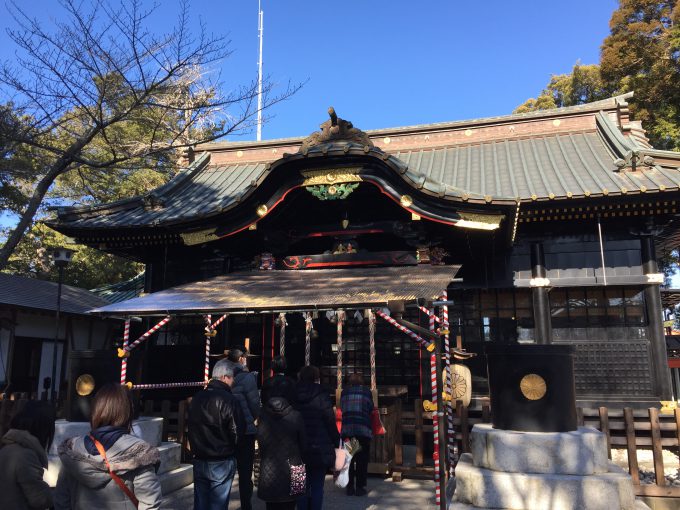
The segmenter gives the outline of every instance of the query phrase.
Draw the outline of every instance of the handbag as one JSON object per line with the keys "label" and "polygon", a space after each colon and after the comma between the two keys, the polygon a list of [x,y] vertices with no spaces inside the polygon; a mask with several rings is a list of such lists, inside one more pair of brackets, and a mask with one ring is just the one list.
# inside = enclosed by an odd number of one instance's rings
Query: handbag
{"label": "handbag", "polygon": [[337,472],[341,471],[344,467],[347,453],[343,445],[342,439],[340,442],[339,447],[335,448],[335,458],[334,471]]}
{"label": "handbag", "polygon": [[133,504],[135,508],[138,508],[139,502],[132,491],[128,488],[120,477],[116,473],[112,471],[110,465],[106,456],[105,450],[102,444],[90,434],[89,437],[93,442],[96,448],[103,459],[107,469],[110,476],[113,480],[127,496]]}
{"label": "handbag", "polygon": [[374,407],[372,411],[370,416],[372,433],[378,436],[385,435],[386,431],[382,422],[381,421],[380,416],[379,409]]}
{"label": "handbag", "polygon": [[290,472],[290,496],[298,496],[302,495],[306,493],[306,469],[305,464],[301,464],[295,465],[289,462]]}

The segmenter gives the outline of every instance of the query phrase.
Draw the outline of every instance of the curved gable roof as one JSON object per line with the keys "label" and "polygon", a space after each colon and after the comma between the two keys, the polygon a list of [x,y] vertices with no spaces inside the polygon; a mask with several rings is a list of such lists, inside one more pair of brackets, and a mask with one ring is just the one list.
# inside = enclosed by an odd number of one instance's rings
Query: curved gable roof
{"label": "curved gable roof", "polygon": [[[303,163],[311,168],[322,168],[344,156],[363,156],[382,161],[412,187],[444,201],[477,204],[502,204],[608,195],[640,193],[680,189],[680,154],[652,149],[623,134],[613,119],[618,112],[604,112],[625,105],[625,95],[595,103],[553,110],[470,121],[392,129],[369,132],[373,140],[384,142],[381,147],[362,146],[351,142],[322,144],[300,153],[279,155],[276,149],[265,151],[269,155],[276,153],[276,160],[262,158],[262,148],[266,143],[251,143],[252,154],[243,150],[244,144],[211,144],[202,147],[215,151],[204,153],[190,166],[165,185],[145,196],[88,208],[63,208],[53,226],[91,229],[173,225],[221,214],[231,209],[261,185],[264,180],[290,162],[307,160]],[[227,161],[218,153],[227,149],[231,151]],[[294,150],[300,139],[278,141],[292,144]],[[408,132],[410,138],[398,138]]]}

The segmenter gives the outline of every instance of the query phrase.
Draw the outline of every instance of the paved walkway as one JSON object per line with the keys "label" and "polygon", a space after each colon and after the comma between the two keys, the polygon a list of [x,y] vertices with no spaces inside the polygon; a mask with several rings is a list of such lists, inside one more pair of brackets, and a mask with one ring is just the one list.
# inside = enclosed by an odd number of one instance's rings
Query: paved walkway
{"label": "paved walkway", "polygon": [[[399,510],[408,509],[429,510],[436,509],[434,502],[434,482],[408,479],[398,483],[378,478],[369,477],[368,484],[368,495],[363,497],[351,496],[346,496],[344,490],[335,487],[331,475],[326,478],[324,497],[324,508],[331,510],[341,509],[345,510]],[[166,510],[193,510],[193,485],[172,493],[164,498],[162,508]],[[231,494],[229,510],[236,510],[240,508],[237,482],[235,481]],[[253,510],[265,510],[265,504],[257,498],[256,493],[253,497]]]}

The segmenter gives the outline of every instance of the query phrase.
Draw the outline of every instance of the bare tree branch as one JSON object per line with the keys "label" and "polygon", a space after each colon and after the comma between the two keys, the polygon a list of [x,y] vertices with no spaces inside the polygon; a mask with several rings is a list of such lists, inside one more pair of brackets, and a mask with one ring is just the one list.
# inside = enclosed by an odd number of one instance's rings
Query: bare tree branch
{"label": "bare tree branch", "polygon": [[[16,26],[7,33],[17,49],[16,65],[8,62],[0,65],[0,102],[10,103],[22,122],[21,129],[12,129],[7,143],[30,148],[40,154],[33,192],[21,214],[19,223],[0,250],[0,265],[2,269],[43,202],[55,179],[72,171],[76,172],[89,194],[96,198],[90,179],[102,178],[114,171],[132,171],[145,165],[155,167],[167,161],[168,153],[191,145],[215,140],[230,134],[245,133],[255,125],[257,113],[257,84],[254,80],[230,91],[225,91],[213,66],[230,55],[229,42],[224,37],[208,35],[203,25],[195,32],[190,31],[190,4],[182,0],[176,26],[164,34],[152,34],[145,25],[157,6],[145,9],[140,0],[92,0],[86,3],[73,0],[59,0],[66,19],[47,27],[30,15],[15,0],[8,8]],[[289,83],[276,94],[272,82],[266,79],[263,111],[291,96],[302,85]]]}

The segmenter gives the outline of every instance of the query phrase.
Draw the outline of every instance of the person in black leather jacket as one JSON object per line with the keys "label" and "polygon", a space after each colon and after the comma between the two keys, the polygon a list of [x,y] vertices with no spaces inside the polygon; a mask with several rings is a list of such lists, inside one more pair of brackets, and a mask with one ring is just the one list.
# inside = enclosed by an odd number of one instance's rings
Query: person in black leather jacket
{"label": "person in black leather jacket", "polygon": [[190,405],[188,421],[188,432],[191,449],[195,457],[194,464],[194,509],[199,510],[217,508],[227,508],[233,479],[236,472],[236,457],[239,436],[245,427],[240,406],[230,389],[235,379],[232,365],[226,360],[220,360],[213,368],[211,380],[206,388],[195,395]]}

